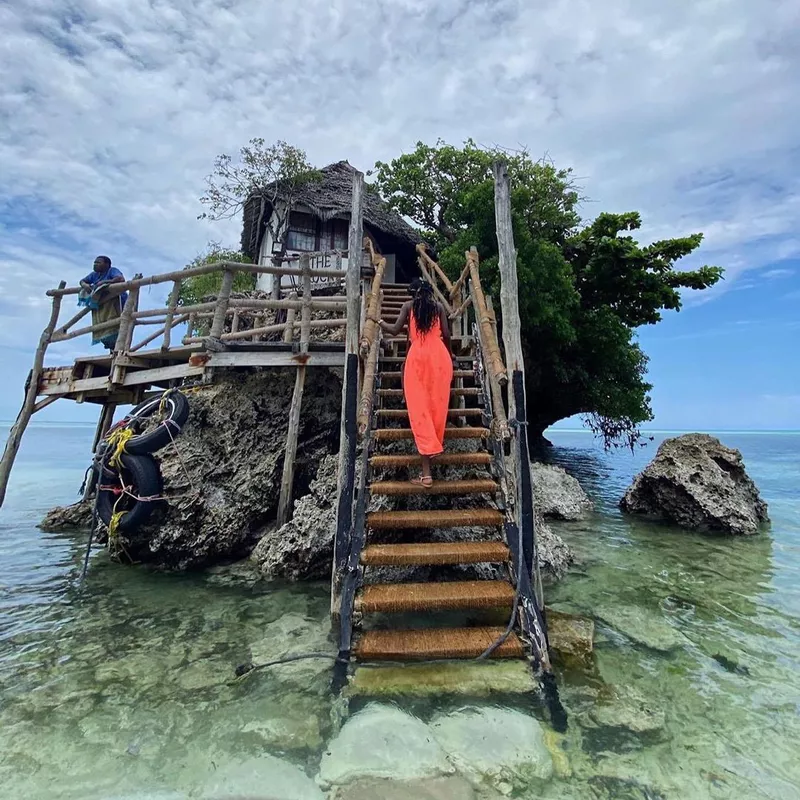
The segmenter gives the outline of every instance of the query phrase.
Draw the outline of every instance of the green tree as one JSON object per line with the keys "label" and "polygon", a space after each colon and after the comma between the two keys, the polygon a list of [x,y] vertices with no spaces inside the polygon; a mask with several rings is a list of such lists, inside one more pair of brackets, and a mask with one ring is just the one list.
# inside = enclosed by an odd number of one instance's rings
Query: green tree
{"label": "green tree", "polygon": [[702,241],[702,233],[641,246],[630,233],[641,227],[639,213],[603,214],[583,226],[577,210],[581,199],[569,170],[559,169],[546,160],[534,161],[526,151],[483,150],[469,139],[460,149],[439,140],[434,148],[419,142],[415,150],[388,163],[376,163],[376,183],[389,204],[421,226],[437,249],[440,263],[452,278],[460,272],[467,247],[476,245],[482,258],[481,270],[486,290],[498,295],[499,287],[491,165],[498,157],[507,162],[511,181],[512,216],[518,263],[519,300],[526,371],[526,387],[532,444],[554,422],[578,414],[609,445],[623,443],[631,447],[639,437],[639,425],[652,419],[647,374],[647,358],[635,339],[638,326],[660,322],[662,311],[681,309],[681,288],[704,289],[721,279],[721,268],[705,266],[688,272],[675,269],[676,262],[696,249]]}
{"label": "green tree", "polygon": [[265,225],[271,233],[273,241],[284,244],[279,255],[283,255],[288,231],[287,223],[298,194],[306,184],[319,178],[320,174],[308,161],[305,151],[280,140],[268,146],[263,138],[254,138],[240,149],[238,160],[227,154],[222,154],[215,159],[213,172],[206,178],[207,190],[199,201],[209,209],[197,218],[216,220],[235,218],[239,216],[248,200],[257,200],[260,205],[257,229]]}
{"label": "green tree", "polygon": [[[222,281],[222,270],[190,277],[183,280],[179,300],[179,305],[189,306],[217,296],[220,290]],[[251,263],[250,258],[239,251],[224,249],[219,243],[209,242],[204,253],[198,254],[184,269],[190,269],[224,261],[243,263]],[[256,284],[256,274],[237,272],[234,277],[232,291],[237,292],[245,292],[254,291]],[[189,330],[189,335],[206,335],[210,324],[208,319],[201,319]]]}

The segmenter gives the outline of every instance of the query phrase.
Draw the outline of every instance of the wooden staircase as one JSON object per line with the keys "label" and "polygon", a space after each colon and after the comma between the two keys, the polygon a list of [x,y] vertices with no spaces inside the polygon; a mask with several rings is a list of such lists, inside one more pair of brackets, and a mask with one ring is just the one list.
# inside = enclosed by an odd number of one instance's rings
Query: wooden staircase
{"label": "wooden staircase", "polygon": [[[406,336],[385,340],[379,357],[362,491],[363,519],[362,546],[358,555],[358,585],[353,594],[353,626],[349,655],[359,663],[495,658],[524,658],[531,650],[515,630],[507,631],[508,623],[517,613],[518,595],[513,577],[511,549],[504,540],[506,499],[496,473],[496,455],[490,446],[492,414],[485,402],[486,394],[475,337],[464,337],[457,342],[458,362],[454,374],[445,440],[446,452],[434,460],[434,481],[430,489],[410,483],[409,477],[417,475],[422,461],[415,451],[401,387],[401,369],[408,345]],[[385,287],[380,316],[392,322],[408,298],[405,286]],[[493,572],[493,579],[461,579],[458,573],[474,567]],[[402,575],[417,568],[430,569],[432,580],[402,580]],[[390,510],[367,510],[368,503],[379,499],[394,505]],[[456,628],[451,625],[454,611],[468,618]],[[420,508],[419,496],[431,497],[431,507]],[[408,625],[407,615],[424,620],[424,625]],[[445,624],[435,625],[437,616],[445,618]]]}
{"label": "wooden staircase", "polygon": [[[433,460],[433,486],[426,488],[409,482],[419,472],[422,460],[416,452],[402,389],[402,367],[409,343],[406,335],[380,339],[377,319],[394,320],[409,297],[406,285],[382,285],[379,268],[363,301],[359,401],[354,400],[355,373],[346,368],[342,429],[343,439],[332,589],[332,613],[339,628],[339,657],[334,673],[334,690],[349,686],[350,693],[392,695],[390,685],[402,693],[429,694],[436,692],[528,692],[552,683],[541,593],[537,597],[531,482],[525,430],[525,407],[521,368],[507,371],[500,352],[491,304],[480,287],[477,252],[472,248],[458,282],[443,280],[456,358],[445,439],[445,452]],[[438,266],[418,247],[420,271],[429,279]],[[469,306],[474,308],[474,322],[469,322]],[[515,416],[508,420],[506,404]]]}

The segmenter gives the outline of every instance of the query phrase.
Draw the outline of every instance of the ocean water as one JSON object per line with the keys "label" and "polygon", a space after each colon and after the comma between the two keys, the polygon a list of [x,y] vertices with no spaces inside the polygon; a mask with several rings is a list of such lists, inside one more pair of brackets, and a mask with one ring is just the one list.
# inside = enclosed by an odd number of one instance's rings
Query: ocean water
{"label": "ocean water", "polygon": [[[49,507],[75,500],[94,427],[47,424],[28,429],[0,519],[0,798],[93,798],[198,795],[229,764],[270,752],[314,776],[341,709],[328,694],[330,663],[307,660],[234,680],[234,667],[248,660],[260,662],[292,652],[330,649],[327,586],[258,583],[247,569],[215,570],[200,575],[176,576],[111,564],[102,552],[94,554],[85,586],[77,588],[86,536],[42,533],[35,526]],[[654,454],[662,433],[646,448],[605,454],[586,433],[554,432],[552,458],[575,474],[595,501],[597,512],[587,521],[552,526],[574,547],[579,561],[565,580],[546,589],[548,606],[596,619],[596,645],[592,663],[558,670],[559,688],[570,722],[566,736],[554,738],[564,757],[558,775],[547,783],[515,788],[514,796],[530,798],[800,798],[800,446],[800,434],[722,433],[720,439],[743,452],[747,467],[769,505],[773,524],[761,535],[745,539],[704,536],[624,518],[615,505],[631,479]],[[597,713],[598,704],[627,720],[627,733]]]}

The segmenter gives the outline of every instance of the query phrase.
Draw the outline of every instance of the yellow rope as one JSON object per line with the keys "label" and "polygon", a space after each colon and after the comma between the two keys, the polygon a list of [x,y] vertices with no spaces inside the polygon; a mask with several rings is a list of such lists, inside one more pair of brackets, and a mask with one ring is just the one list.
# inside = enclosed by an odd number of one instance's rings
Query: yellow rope
{"label": "yellow rope", "polygon": [[121,457],[125,450],[127,442],[133,437],[134,433],[132,429],[124,427],[114,431],[108,436],[107,440],[109,447],[113,451],[107,462],[110,466],[118,471],[122,469]]}

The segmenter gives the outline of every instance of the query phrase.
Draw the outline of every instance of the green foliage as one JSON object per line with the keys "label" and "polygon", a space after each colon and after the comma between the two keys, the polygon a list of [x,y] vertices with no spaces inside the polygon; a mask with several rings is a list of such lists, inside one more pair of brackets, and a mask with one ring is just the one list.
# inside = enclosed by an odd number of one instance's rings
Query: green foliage
{"label": "green foliage", "polygon": [[647,357],[636,342],[635,328],[660,321],[662,311],[681,309],[680,288],[705,289],[723,276],[720,268],[707,266],[686,272],[675,269],[675,262],[694,251],[702,242],[702,233],[641,246],[630,233],[641,228],[639,213],[602,214],[583,228],[577,210],[580,199],[569,170],[560,170],[548,161],[533,161],[526,151],[483,150],[470,140],[460,149],[439,141],[434,148],[418,142],[415,150],[388,163],[376,163],[376,182],[387,202],[423,228],[438,251],[440,263],[452,278],[463,268],[465,250],[475,244],[482,257],[481,273],[486,291],[499,295],[492,164],[498,158],[506,161],[511,182],[512,218],[515,238],[529,421],[537,435],[556,421],[580,413],[589,427],[609,444],[634,445],[640,424],[652,419],[646,375]]}
{"label": "green foliage", "polygon": [[[222,270],[186,278],[182,283],[179,301],[179,305],[186,306],[200,303],[209,298],[216,297],[220,290],[222,281]],[[244,254],[238,251],[223,248],[217,243],[212,242],[207,245],[205,252],[197,255],[184,269],[190,269],[218,262],[229,261],[241,263],[251,263],[250,259]],[[248,273],[236,273],[233,282],[233,292],[245,292],[254,290],[256,285],[256,275]],[[204,335],[208,332],[209,320],[199,320],[188,335]]]}

